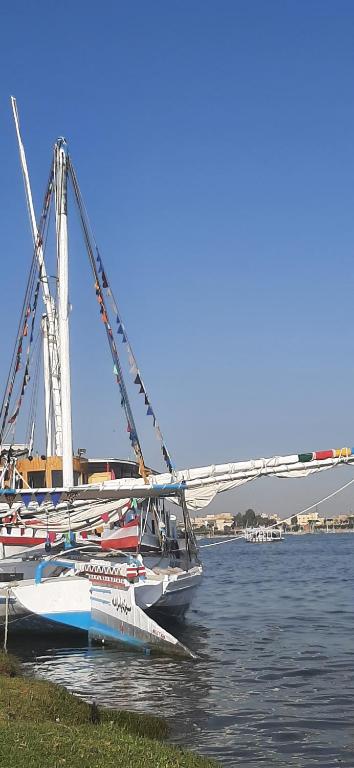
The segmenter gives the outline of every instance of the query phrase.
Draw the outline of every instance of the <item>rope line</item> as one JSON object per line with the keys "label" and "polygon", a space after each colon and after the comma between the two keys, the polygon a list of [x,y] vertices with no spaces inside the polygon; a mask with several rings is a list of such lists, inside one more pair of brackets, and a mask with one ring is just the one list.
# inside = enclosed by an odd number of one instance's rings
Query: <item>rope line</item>
{"label": "rope line", "polygon": [[[302,514],[306,514],[308,511],[332,498],[338,494],[343,491],[354,483],[354,478],[342,486],[321,499],[300,511],[296,513],[292,513],[289,517],[271,525],[266,526],[266,530],[281,526],[291,520],[292,518]],[[218,542],[216,542],[209,544],[200,545],[199,549],[203,548],[225,544],[239,539],[244,537],[243,533],[232,538]]]}

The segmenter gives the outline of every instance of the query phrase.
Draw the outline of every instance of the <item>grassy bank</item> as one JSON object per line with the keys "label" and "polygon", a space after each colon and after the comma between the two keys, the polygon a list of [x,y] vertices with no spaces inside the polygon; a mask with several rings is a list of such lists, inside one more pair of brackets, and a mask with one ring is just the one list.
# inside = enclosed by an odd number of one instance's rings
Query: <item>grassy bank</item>
{"label": "grassy bank", "polygon": [[0,727],[2,731],[0,742],[0,764],[1,768],[72,768],[215,768],[216,763],[181,749],[167,745],[162,741],[167,735],[167,726],[163,719],[147,715],[96,707],[80,700],[61,687],[51,683],[21,676],[18,662],[12,657],[0,653]]}

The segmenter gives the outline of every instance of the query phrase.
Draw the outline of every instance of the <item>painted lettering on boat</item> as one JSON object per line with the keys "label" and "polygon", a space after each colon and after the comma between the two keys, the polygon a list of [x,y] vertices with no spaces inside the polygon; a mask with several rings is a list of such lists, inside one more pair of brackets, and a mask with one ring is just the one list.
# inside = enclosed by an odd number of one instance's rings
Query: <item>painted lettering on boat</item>
{"label": "painted lettering on boat", "polygon": [[128,605],[125,600],[121,600],[121,598],[113,597],[112,600],[112,605],[118,610],[116,611],[120,611],[126,615],[132,610],[131,606]]}

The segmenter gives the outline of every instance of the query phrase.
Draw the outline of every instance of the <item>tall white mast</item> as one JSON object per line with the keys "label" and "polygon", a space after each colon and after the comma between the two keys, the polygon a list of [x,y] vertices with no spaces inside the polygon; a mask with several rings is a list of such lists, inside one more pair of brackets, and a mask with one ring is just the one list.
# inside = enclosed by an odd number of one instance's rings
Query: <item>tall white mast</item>
{"label": "tall white mast", "polygon": [[50,351],[49,344],[48,321],[47,315],[43,315],[41,323],[42,328],[43,348],[44,389],[45,399],[45,422],[46,444],[46,455],[48,456],[52,455],[52,394],[50,368]]}
{"label": "tall white mast", "polygon": [[[52,392],[55,440],[54,450],[56,455],[62,455],[62,425],[59,359],[57,341],[57,325],[54,300],[51,295],[44,259],[43,251],[39,236],[34,209],[32,194],[25,152],[20,131],[19,117],[15,98],[11,97],[12,106],[18,142],[20,158],[31,227],[34,246],[35,246],[38,263],[41,269],[41,282],[44,302],[48,320],[48,346],[50,377],[50,384]],[[51,455],[48,451],[48,435],[47,438],[47,455]],[[52,448],[52,438],[49,446]]]}
{"label": "tall white mast", "polygon": [[68,260],[67,207],[67,168],[66,143],[64,139],[59,138],[54,147],[54,182],[56,217],[58,288],[58,319],[61,385],[62,435],[63,487],[73,486],[73,453],[72,430],[71,398],[70,361],[69,334]]}

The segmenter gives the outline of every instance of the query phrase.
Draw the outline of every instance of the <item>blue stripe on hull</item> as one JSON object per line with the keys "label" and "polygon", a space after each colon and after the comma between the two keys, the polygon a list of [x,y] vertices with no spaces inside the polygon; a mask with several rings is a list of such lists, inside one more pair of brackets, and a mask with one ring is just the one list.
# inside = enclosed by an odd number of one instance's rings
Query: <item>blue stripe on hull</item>
{"label": "blue stripe on hull", "polygon": [[122,632],[96,620],[92,620],[89,629],[89,637],[94,640],[113,640],[131,645],[134,645],[138,647],[147,647],[148,643],[133,636]]}
{"label": "blue stripe on hull", "polygon": [[48,614],[43,614],[43,618],[55,623],[57,623],[68,626],[85,631],[88,631],[91,623],[91,611],[77,611],[75,612],[68,612]]}

